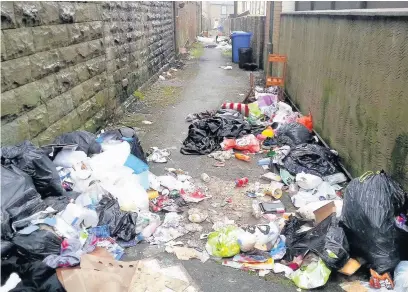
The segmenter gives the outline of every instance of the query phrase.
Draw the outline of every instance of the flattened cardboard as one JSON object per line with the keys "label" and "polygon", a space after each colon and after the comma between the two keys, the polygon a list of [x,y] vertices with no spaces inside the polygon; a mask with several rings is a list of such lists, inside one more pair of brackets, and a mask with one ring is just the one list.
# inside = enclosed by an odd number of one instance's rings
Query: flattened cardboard
{"label": "flattened cardboard", "polygon": [[63,270],[61,273],[64,280],[65,288],[67,292],[109,292],[116,292],[127,291],[128,287],[122,281],[124,280],[120,274],[116,274],[109,272],[103,272],[94,270],[82,269],[72,269],[70,270]]}
{"label": "flattened cardboard", "polygon": [[82,271],[86,269],[95,270],[115,274],[120,275],[122,283],[127,287],[128,287],[138,264],[138,261],[127,262],[114,260],[113,259],[103,258],[89,254],[81,256],[81,261],[80,266]]}
{"label": "flattened cardboard", "polygon": [[128,292],[134,292],[157,291],[165,291],[170,289],[176,292],[183,292],[189,285],[189,283],[181,280],[169,277],[159,272],[150,269],[144,266],[143,262],[139,262],[137,266],[136,271],[134,274],[129,287]]}

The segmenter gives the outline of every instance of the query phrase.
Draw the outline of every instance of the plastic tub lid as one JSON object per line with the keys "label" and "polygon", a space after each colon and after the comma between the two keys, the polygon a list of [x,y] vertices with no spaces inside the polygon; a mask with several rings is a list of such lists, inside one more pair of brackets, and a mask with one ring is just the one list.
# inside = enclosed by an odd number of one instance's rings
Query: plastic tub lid
{"label": "plastic tub lid", "polygon": [[237,31],[233,31],[231,34],[231,36],[239,36],[237,35],[242,36],[251,36],[252,34],[251,32]]}

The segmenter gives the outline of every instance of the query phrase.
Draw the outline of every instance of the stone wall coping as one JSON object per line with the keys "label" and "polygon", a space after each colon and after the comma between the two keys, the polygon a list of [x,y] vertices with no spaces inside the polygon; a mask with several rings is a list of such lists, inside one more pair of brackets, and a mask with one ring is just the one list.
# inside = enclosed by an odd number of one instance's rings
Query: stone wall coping
{"label": "stone wall coping", "polygon": [[322,16],[357,17],[408,17],[408,8],[388,8],[386,9],[355,9],[333,10],[323,10],[303,11],[283,12],[280,16]]}

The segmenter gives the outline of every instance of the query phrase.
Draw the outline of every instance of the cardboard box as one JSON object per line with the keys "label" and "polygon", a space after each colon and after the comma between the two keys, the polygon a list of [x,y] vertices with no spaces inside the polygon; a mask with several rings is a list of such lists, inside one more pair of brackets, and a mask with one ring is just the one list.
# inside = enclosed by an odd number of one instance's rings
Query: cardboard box
{"label": "cardboard box", "polygon": [[333,201],[321,207],[313,212],[315,216],[315,224],[317,225],[333,213],[336,213],[336,207]]}

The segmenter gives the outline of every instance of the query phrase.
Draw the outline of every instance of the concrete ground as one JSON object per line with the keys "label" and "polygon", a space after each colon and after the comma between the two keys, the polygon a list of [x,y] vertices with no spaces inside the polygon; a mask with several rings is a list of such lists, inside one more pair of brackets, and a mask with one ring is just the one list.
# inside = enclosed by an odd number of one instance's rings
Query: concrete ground
{"label": "concrete ground", "polygon": [[[251,182],[260,181],[259,177],[264,171],[255,163],[262,155],[255,156],[250,163],[239,161],[234,158],[226,162],[226,166],[219,168],[213,166],[214,160],[206,156],[183,155],[179,152],[182,142],[187,136],[189,123],[184,120],[188,114],[207,110],[217,109],[224,101],[242,101],[249,89],[249,73],[241,70],[234,63],[233,70],[223,70],[219,66],[231,64],[231,58],[224,55],[217,49],[203,49],[196,47],[192,53],[196,59],[186,61],[184,69],[176,72],[170,71],[173,76],[169,80],[156,82],[151,88],[139,94],[142,99],[130,106],[127,114],[121,119],[121,123],[138,127],[141,141],[145,151],[154,146],[161,148],[175,147],[171,150],[171,160],[165,164],[150,163],[150,170],[157,175],[162,175],[166,173],[165,168],[173,167],[185,170],[199,183],[201,174],[206,173],[211,177],[211,181],[207,186],[213,198],[191,206],[204,208],[218,215],[225,215],[234,220],[241,225],[254,223],[251,214],[251,199],[245,196],[245,190],[235,190],[232,182],[237,178],[247,176]],[[221,292],[234,291],[277,291],[296,291],[297,287],[289,280],[282,276],[271,273],[264,278],[259,277],[256,273],[250,273],[224,266],[211,259],[204,263],[196,259],[185,261],[178,260],[175,255],[166,253],[163,248],[143,244],[127,249],[123,260],[131,260],[149,258],[157,258],[163,266],[181,264],[189,274],[197,289],[201,291],[217,291]],[[334,279],[330,279],[329,283],[319,291],[343,291],[338,285],[339,280],[335,274]],[[233,203],[221,208],[223,199],[231,196]],[[210,231],[212,222],[203,224],[205,231]],[[289,210],[293,208],[286,197],[284,201]],[[152,121],[151,126],[141,123],[142,119]],[[185,242],[183,238],[178,239]]]}

